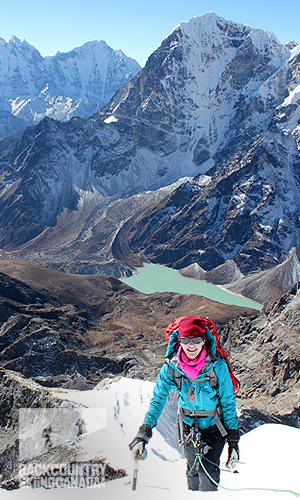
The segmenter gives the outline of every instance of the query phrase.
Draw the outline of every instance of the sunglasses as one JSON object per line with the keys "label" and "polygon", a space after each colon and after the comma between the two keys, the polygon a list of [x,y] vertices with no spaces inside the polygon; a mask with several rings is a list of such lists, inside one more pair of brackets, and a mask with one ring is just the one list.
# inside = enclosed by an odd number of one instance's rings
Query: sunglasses
{"label": "sunglasses", "polygon": [[181,337],[180,339],[180,343],[186,345],[190,343],[191,342],[195,344],[205,343],[205,339],[203,337],[199,336],[197,337],[190,338],[188,337]]}

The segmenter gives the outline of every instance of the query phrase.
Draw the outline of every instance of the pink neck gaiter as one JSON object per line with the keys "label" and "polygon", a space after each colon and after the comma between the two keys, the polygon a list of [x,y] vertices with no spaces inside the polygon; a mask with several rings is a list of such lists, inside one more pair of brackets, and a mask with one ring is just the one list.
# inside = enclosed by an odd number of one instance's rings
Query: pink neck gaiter
{"label": "pink neck gaiter", "polygon": [[204,365],[206,358],[206,347],[204,346],[200,353],[194,360],[190,360],[186,355],[181,345],[177,352],[177,357],[183,372],[192,379],[195,379],[199,374]]}

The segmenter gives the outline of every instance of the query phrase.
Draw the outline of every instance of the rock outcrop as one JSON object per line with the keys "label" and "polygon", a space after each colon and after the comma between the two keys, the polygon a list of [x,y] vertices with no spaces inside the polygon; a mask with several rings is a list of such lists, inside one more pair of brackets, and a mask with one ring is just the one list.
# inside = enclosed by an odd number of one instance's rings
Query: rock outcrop
{"label": "rock outcrop", "polygon": [[60,386],[79,389],[90,388],[108,374],[126,374],[130,376],[145,376],[155,380],[153,364],[158,367],[163,361],[166,347],[164,333],[167,324],[175,318],[200,310],[203,315],[210,316],[217,324],[223,324],[240,315],[256,314],[255,310],[234,306],[230,307],[195,295],[182,295],[171,293],[144,295],[113,278],[94,276],[69,275],[33,265],[7,261],[0,261],[0,319],[1,323],[0,346],[0,364],[3,368],[19,372],[47,386]]}
{"label": "rock outcrop", "polygon": [[258,316],[250,319],[241,318],[228,323],[221,331],[221,335],[225,348],[230,354],[230,359],[241,382],[240,401],[245,406],[253,406],[260,410],[275,415],[290,415],[294,414],[294,422],[299,424],[300,356],[299,336],[300,330],[300,321],[299,306],[300,296],[298,283],[290,291],[279,299],[267,302]]}
{"label": "rock outcrop", "polygon": [[[51,488],[55,487],[55,479],[58,467],[70,471],[86,465],[88,470],[92,466],[99,471],[98,483],[122,477],[127,473],[123,470],[114,469],[111,464],[106,463],[104,456],[93,457],[87,462],[87,450],[82,439],[87,431],[84,425],[84,408],[80,405],[54,397],[50,390],[41,386],[32,380],[24,377],[18,373],[6,370],[0,368],[0,433],[1,437],[0,452],[0,463],[1,487],[10,490],[26,485],[35,488],[43,486]],[[54,477],[54,483],[48,480],[52,473]],[[84,477],[74,478],[73,472],[73,480],[79,479],[77,486]],[[63,477],[69,480],[71,485],[71,477]]]}

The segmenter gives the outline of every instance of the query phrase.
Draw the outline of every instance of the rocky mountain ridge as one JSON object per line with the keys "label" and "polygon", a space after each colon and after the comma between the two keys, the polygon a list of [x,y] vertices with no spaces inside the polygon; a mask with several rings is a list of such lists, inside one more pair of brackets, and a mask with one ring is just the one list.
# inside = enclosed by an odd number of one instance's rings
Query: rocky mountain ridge
{"label": "rocky mountain ridge", "polygon": [[284,294],[288,293],[292,286],[300,280],[300,265],[295,249],[288,258],[283,262],[274,267],[264,271],[252,273],[248,276],[243,275],[236,264],[233,260],[228,260],[210,271],[206,271],[196,263],[179,270],[180,274],[189,278],[201,280],[218,285],[233,293],[243,295],[256,301],[261,304],[274,300]]}
{"label": "rocky mountain ridge", "polygon": [[245,155],[235,155],[219,169],[209,177],[207,173],[183,184],[170,195],[134,221],[128,237],[129,248],[140,258],[180,269],[197,263],[206,273],[205,278],[214,283],[225,284],[225,279],[213,280],[212,271],[230,261],[234,261],[238,272],[244,275],[274,268],[290,258],[290,253],[294,251],[295,273],[291,272],[291,279],[280,292],[285,293],[299,279],[299,264],[296,253],[293,249],[297,249],[299,240],[299,153],[290,136],[282,135],[277,136],[277,132],[267,131],[256,138]]}
{"label": "rocky mountain ridge", "polygon": [[0,78],[1,82],[0,99],[0,138],[23,130],[28,126],[36,124],[46,116],[65,122],[75,115],[87,118],[106,105],[117,90],[139,72],[141,68],[136,61],[128,57],[120,50],[114,50],[103,41],[91,41],[66,53],[58,52],[50,56],[42,57],[38,50],[23,39],[12,36],[8,43],[0,37]]}
{"label": "rocky mountain ridge", "polygon": [[141,360],[140,372],[149,377],[154,376],[152,364],[158,366],[163,358],[159,353],[165,350],[164,331],[166,325],[176,317],[189,314],[191,310],[201,310],[202,314],[209,315],[219,324],[227,323],[231,319],[242,314],[257,314],[256,310],[222,304],[194,295],[182,295],[171,293],[145,295],[133,289],[114,278],[98,276],[84,276],[61,273],[27,263],[0,261],[0,319],[1,323],[0,342],[0,364],[3,368],[19,372],[28,377],[34,378],[44,385],[58,385],[81,389],[93,386],[106,375],[123,373],[132,376],[137,372]]}
{"label": "rocky mountain ridge", "polygon": [[199,314],[210,317],[218,326],[221,341],[229,355],[234,369],[242,384],[238,400],[244,405],[250,405],[273,414],[288,414],[293,412],[299,401],[299,348],[297,339],[299,335],[299,283],[279,299],[267,301],[261,311],[222,304],[197,296],[190,296],[171,293],[141,294],[115,279],[98,276],[67,275],[34,265],[8,262],[1,262],[1,368],[17,371],[45,385],[62,386],[82,389],[93,386],[109,374],[130,376],[154,380],[163,361],[166,350],[164,331],[167,324],[177,316]]}
{"label": "rocky mountain ridge", "polygon": [[300,381],[299,374],[300,370],[299,357],[299,333],[300,329],[299,314],[299,282],[290,291],[279,299],[266,302],[262,310],[258,316],[249,320],[241,318],[228,323],[221,331],[225,348],[230,349],[230,358],[239,375],[242,385],[240,396],[242,403],[254,404],[258,409],[263,409],[271,413],[292,413],[295,408],[294,416],[299,426],[299,387]]}

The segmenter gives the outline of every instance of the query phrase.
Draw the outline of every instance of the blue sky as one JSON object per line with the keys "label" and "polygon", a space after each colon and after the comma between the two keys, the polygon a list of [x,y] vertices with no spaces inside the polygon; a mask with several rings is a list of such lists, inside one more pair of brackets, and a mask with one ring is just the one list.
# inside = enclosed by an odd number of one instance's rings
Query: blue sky
{"label": "blue sky", "polygon": [[159,45],[175,26],[193,17],[211,11],[225,18],[251,26],[273,32],[282,43],[292,40],[300,41],[300,2],[296,0],[183,0],[54,0],[48,2],[41,0],[16,0],[8,2],[0,0],[2,4],[0,22],[0,37],[8,41],[11,36],[23,37],[40,51],[43,57],[56,51],[66,52],[91,40],[105,40],[113,49],[122,49],[125,54],[134,58],[143,66],[147,58]]}

